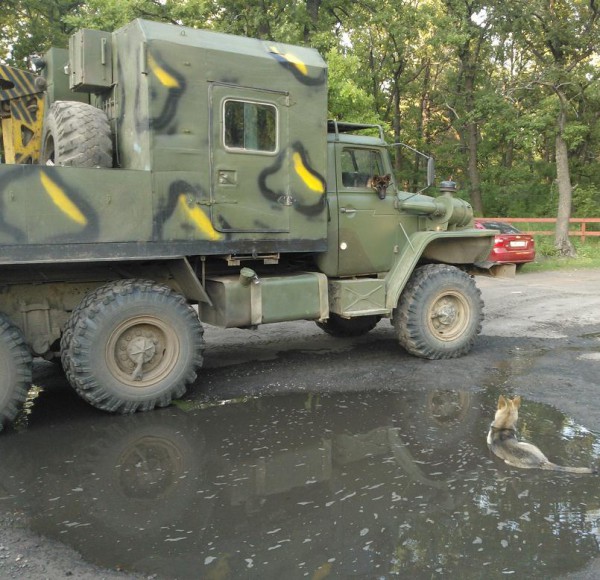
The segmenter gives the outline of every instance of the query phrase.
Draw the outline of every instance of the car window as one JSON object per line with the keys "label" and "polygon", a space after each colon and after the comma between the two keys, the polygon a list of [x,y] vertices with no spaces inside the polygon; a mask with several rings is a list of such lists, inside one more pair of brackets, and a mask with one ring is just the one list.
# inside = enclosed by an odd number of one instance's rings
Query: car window
{"label": "car window", "polygon": [[518,234],[522,232],[510,224],[504,222],[486,221],[484,222],[479,222],[487,229],[491,229],[500,231],[500,233],[505,234]]}
{"label": "car window", "polygon": [[379,151],[367,149],[349,148],[345,148],[342,153],[341,158],[342,179],[344,187],[353,188],[355,187],[366,188],[368,179],[374,175],[383,175],[383,162]]}

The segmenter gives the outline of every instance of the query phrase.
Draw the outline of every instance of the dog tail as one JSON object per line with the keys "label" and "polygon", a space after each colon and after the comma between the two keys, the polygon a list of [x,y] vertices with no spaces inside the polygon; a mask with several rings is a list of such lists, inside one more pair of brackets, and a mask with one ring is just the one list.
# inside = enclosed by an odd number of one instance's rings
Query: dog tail
{"label": "dog tail", "polygon": [[575,467],[563,466],[555,464],[550,462],[546,462],[539,466],[543,469],[552,470],[570,473],[587,474],[597,474],[599,470],[585,467]]}

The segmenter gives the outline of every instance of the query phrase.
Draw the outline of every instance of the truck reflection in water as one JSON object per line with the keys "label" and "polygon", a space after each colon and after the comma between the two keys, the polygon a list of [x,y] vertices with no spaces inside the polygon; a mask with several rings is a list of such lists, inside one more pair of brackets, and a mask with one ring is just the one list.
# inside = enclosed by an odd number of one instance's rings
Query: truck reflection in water
{"label": "truck reflection in water", "polygon": [[[101,415],[47,425],[32,423],[26,431],[6,434],[0,439],[2,510],[24,510],[34,531],[73,546],[90,562],[107,567],[173,578],[359,578],[426,577],[459,573],[461,578],[514,574],[546,578],[579,569],[600,553],[600,492],[597,477],[512,469],[490,456],[484,441],[498,392],[491,389],[478,393],[450,391],[294,395],[180,406],[148,415],[117,417]],[[600,438],[550,407],[526,401],[521,412],[522,436],[530,436],[557,463],[596,464],[600,455]]]}

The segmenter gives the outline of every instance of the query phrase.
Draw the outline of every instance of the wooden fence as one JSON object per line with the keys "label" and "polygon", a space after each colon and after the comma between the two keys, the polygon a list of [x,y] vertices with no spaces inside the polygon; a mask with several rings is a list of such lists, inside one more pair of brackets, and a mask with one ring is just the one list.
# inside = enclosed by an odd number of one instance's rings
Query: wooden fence
{"label": "wooden fence", "polygon": [[[569,236],[579,236],[583,243],[587,237],[600,237],[600,218],[570,218],[571,227],[569,231]],[[546,224],[551,224],[554,228],[556,223],[556,218],[497,218],[487,218],[475,218],[480,221],[499,221],[514,224],[544,224],[543,227],[550,227]],[[525,233],[536,235],[555,235],[555,230],[531,229],[523,225],[517,226]],[[588,224],[598,224],[599,229],[587,229]]]}

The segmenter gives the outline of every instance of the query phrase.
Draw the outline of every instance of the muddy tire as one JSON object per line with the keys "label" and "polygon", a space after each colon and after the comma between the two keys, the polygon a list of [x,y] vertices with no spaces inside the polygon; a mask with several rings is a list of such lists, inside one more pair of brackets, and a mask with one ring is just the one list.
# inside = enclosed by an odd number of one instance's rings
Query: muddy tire
{"label": "muddy tire", "polygon": [[42,141],[42,148],[40,164],[47,165],[109,168],[113,166],[113,152],[110,126],[105,113],[89,104],[71,101],[58,101],[53,103],[46,119]]}
{"label": "muddy tire", "polygon": [[5,315],[0,313],[0,369],[2,369],[0,373],[0,431],[16,417],[26,398],[32,379],[32,357],[26,345],[21,331],[9,321]]}
{"label": "muddy tire", "polygon": [[188,384],[195,380],[197,370],[203,363],[203,329],[195,311],[182,296],[165,286],[144,280],[122,280],[107,284],[90,293],[72,313],[61,341],[61,357],[68,380],[81,397],[99,409],[125,414],[167,406],[174,398],[182,397]]}
{"label": "muddy tire", "polygon": [[329,319],[324,322],[316,322],[317,326],[330,335],[336,337],[354,337],[363,335],[375,328],[381,317],[375,315],[358,317],[347,319],[343,318],[335,313],[331,313]]}
{"label": "muddy tire", "polygon": [[480,333],[483,316],[483,303],[480,292],[471,276],[453,266],[438,264],[432,264],[418,267],[411,277],[401,295],[393,315],[393,323],[400,343],[410,354],[427,359],[444,359],[460,357],[468,353],[473,346],[476,336]]}

